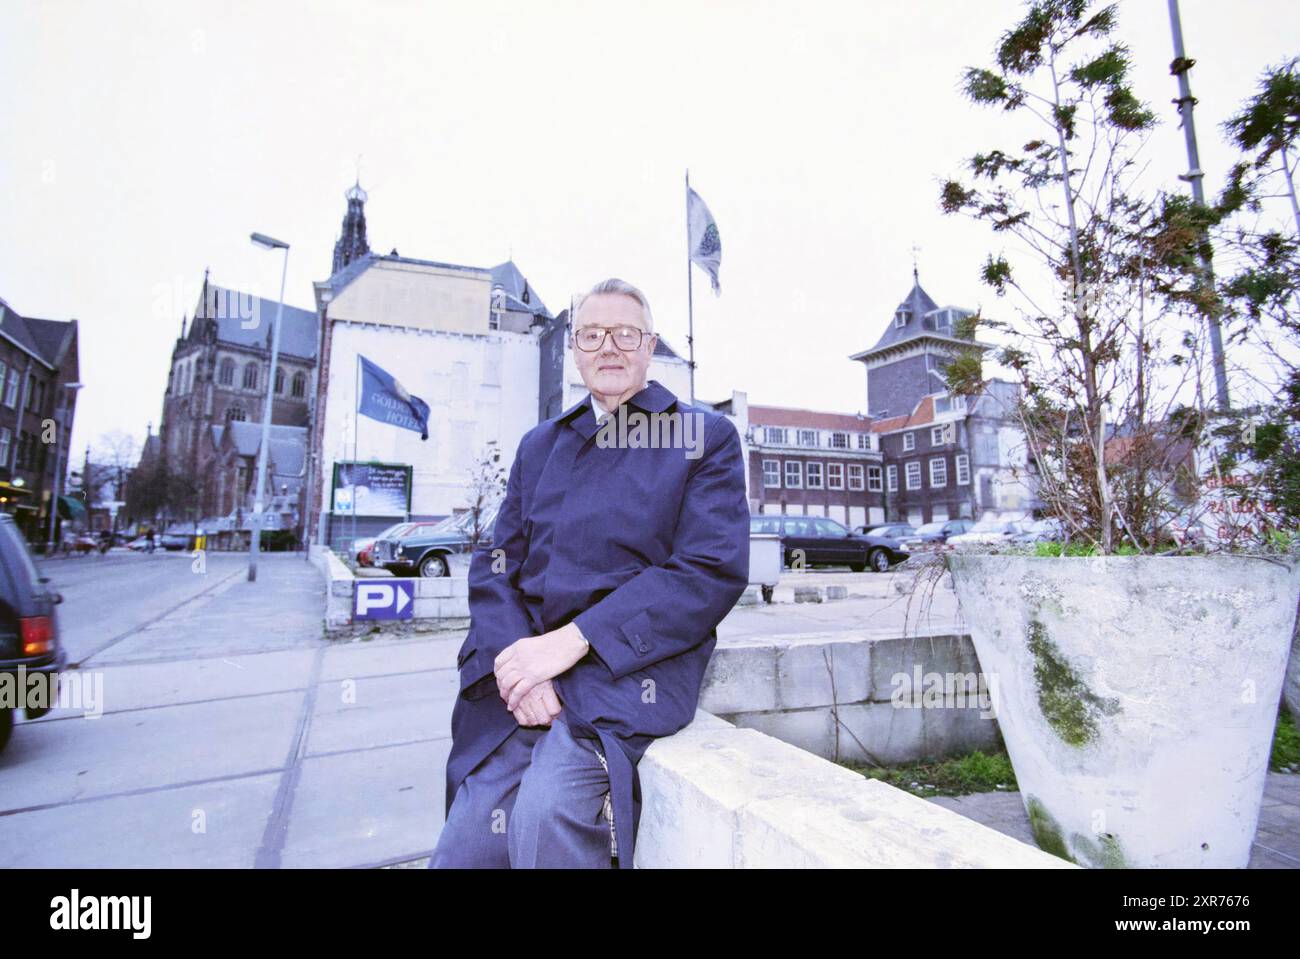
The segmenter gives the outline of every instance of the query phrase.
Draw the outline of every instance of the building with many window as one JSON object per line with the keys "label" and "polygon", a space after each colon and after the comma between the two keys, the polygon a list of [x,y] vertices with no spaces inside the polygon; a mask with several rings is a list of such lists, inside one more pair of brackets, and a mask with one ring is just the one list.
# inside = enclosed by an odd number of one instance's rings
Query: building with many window
{"label": "building with many window", "polygon": [[956,518],[979,518],[990,514],[1016,519],[1031,515],[1038,505],[1027,463],[1027,448],[1014,411],[1020,394],[1016,384],[996,379],[987,380],[981,393],[970,399],[949,394],[943,372],[949,360],[972,344],[958,335],[957,323],[971,311],[937,305],[915,280],[874,346],[850,357],[864,364],[867,374],[867,411],[850,414],[750,404],[747,433],[751,511],[828,516],[853,527],[905,521],[914,525]]}
{"label": "building with many window", "polygon": [[[0,510],[11,514],[28,541],[38,545],[48,541],[51,503],[64,492],[62,482],[56,482],[56,470],[66,477],[71,456],[68,444],[75,414],[76,392],[64,388],[79,379],[78,321],[58,321],[24,316],[0,299]],[[84,508],[80,501],[60,500],[59,515],[84,517]]]}
{"label": "building with many window", "polygon": [[[181,333],[174,346],[158,436],[159,452],[172,476],[187,479],[194,489],[169,513],[172,519],[196,520],[224,513],[229,484],[224,482],[225,472],[215,465],[223,456],[223,434],[228,423],[244,422],[260,425],[267,398],[272,333],[279,303],[212,284],[206,272],[192,321],[182,320]],[[285,304],[283,308],[271,414],[273,424],[305,428],[308,422],[318,344],[316,313]]]}

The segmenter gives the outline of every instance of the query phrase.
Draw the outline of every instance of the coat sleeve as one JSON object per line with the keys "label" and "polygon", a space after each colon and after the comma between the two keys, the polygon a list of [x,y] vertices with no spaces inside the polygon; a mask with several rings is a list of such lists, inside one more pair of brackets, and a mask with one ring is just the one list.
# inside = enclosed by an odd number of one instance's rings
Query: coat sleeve
{"label": "coat sleeve", "polygon": [[470,652],[463,668],[478,674],[469,678],[474,680],[493,672],[493,661],[501,651],[519,639],[535,634],[518,583],[520,569],[526,555],[527,539],[522,516],[521,472],[522,443],[509,473],[506,493],[496,519],[491,549],[477,549],[472,557],[468,578],[469,607],[471,615],[471,628],[466,647]]}
{"label": "coat sleeve", "polygon": [[698,646],[733,607],[747,585],[749,572],[749,513],[741,445],[736,429],[726,418],[717,417],[706,439],[704,453],[692,466],[685,488],[669,558],[661,564],[646,567],[573,620],[615,680]]}

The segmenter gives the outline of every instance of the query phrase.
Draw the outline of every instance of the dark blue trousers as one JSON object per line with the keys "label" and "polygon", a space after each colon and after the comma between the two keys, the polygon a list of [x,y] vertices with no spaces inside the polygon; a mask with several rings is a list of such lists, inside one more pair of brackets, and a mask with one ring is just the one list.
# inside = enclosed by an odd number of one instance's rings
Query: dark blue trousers
{"label": "dark blue trousers", "polygon": [[458,788],[428,868],[611,868],[611,829],[604,812],[609,779],[594,742],[572,736],[563,712],[548,727],[519,727],[469,775]]}

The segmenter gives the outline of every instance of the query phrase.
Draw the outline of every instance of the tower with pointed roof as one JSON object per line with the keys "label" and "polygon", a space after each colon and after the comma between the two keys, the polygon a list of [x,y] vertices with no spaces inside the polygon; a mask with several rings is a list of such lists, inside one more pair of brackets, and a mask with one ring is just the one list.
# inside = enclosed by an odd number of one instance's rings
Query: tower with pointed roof
{"label": "tower with pointed roof", "polygon": [[331,275],[334,275],[354,261],[368,253],[370,249],[367,242],[364,206],[369,195],[360,187],[359,180],[345,194],[347,208],[342,224],[341,234],[334,247]]}
{"label": "tower with pointed roof", "polygon": [[971,312],[957,307],[940,307],[920,285],[918,273],[914,265],[912,288],[895,309],[894,314],[874,346],[850,357],[864,364],[867,375],[868,415],[874,418],[887,418],[910,414],[926,396],[946,391],[944,368],[957,352],[970,346],[970,340],[958,338],[956,324]]}

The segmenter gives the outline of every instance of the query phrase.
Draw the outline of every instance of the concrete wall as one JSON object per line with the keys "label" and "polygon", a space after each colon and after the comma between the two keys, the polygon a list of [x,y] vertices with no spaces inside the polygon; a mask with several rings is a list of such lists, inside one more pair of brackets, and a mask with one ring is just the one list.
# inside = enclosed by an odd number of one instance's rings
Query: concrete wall
{"label": "concrete wall", "polygon": [[[940,634],[904,637],[866,627],[859,634],[844,632],[722,641],[715,648],[701,693],[700,707],[742,727],[759,730],[825,758],[894,764],[997,748],[1000,737],[988,701],[978,698],[980,666],[968,635]],[[928,688],[934,694],[936,682],[946,684],[952,696],[924,695]],[[961,683],[970,683],[969,696],[956,695]]]}
{"label": "concrete wall", "polygon": [[675,735],[653,742],[638,766],[643,797],[634,864],[639,868],[1074,868],[1071,864],[938,805],[848,770],[752,729],[738,729],[702,711],[693,723]]}

